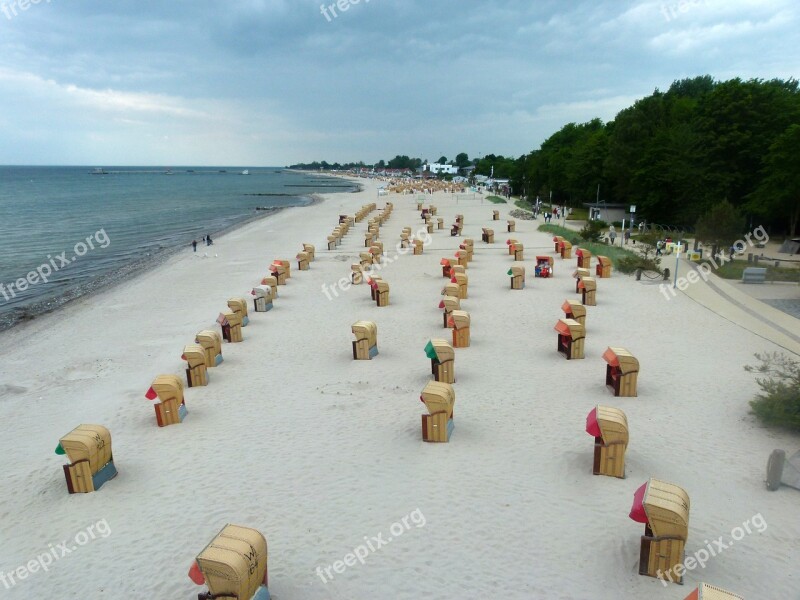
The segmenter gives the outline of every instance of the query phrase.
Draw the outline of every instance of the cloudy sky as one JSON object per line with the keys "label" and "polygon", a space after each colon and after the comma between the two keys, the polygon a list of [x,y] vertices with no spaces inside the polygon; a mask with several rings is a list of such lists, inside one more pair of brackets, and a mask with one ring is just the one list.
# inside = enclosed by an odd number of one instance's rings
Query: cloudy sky
{"label": "cloudy sky", "polygon": [[315,160],[371,162],[401,154],[436,160],[442,154],[452,159],[456,153],[518,155],[530,151],[565,123],[612,119],[618,111],[657,88],[667,89],[673,80],[708,73],[717,79],[800,77],[800,3],[795,0],[515,0],[488,2],[465,0],[338,0],[340,8],[322,10],[318,0],[0,0],[0,164],[153,165],[278,165]]}

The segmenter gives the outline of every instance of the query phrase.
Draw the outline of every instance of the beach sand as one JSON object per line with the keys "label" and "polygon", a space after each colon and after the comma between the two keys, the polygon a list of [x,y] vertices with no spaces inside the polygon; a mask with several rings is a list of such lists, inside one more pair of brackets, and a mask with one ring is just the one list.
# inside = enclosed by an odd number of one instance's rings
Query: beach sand
{"label": "beach sand", "polygon": [[[774,448],[797,451],[798,436],[765,429],[747,412],[758,387],[742,366],[754,363],[753,353],[780,350],[767,336],[744,328],[686,293],[668,300],[653,286],[619,274],[598,281],[597,306],[588,308],[585,360],[566,361],[556,350],[556,325],[564,299],[574,299],[574,260],[556,259],[554,279],[533,278],[534,255],[554,253],[550,236],[535,231],[541,221],[518,221],[514,237],[525,244],[527,287],[511,291],[504,219],[513,206],[489,204],[479,196],[438,194],[424,201],[436,203],[448,229],[434,232],[422,256],[396,256],[401,228],[422,226],[414,196],[377,196],[376,182],[368,181],[362,194],[331,194],[317,207],[289,209],[226,234],[196,255],[184,252],[151,271],[0,335],[0,413],[5,433],[0,444],[5,470],[0,500],[0,571],[8,574],[64,540],[77,549],[0,592],[2,598],[194,598],[200,590],[186,576],[194,558],[227,522],[258,528],[269,540],[270,591],[276,600],[407,598],[447,599],[532,598],[615,600],[622,598],[683,599],[702,580],[752,599],[797,599],[800,526],[798,490],[765,491],[766,460]],[[182,424],[158,429],[146,392],[156,374],[183,374],[182,348],[202,329],[212,328],[230,296],[247,296],[278,257],[292,261],[292,275],[269,313],[251,313],[243,344],[223,345],[224,364],[210,371],[210,386],[186,390],[187,417]],[[420,434],[421,392],[431,374],[424,348],[429,339],[451,335],[442,327],[440,258],[453,257],[461,240],[448,234],[456,212],[465,214],[464,236],[475,239],[475,257],[468,269],[470,297],[461,303],[472,317],[472,347],[456,350],[455,430],[449,444],[425,444]],[[692,499],[687,557],[720,537],[730,545],[732,530],[760,514],[765,524],[686,575],[683,587],[637,575],[642,525],[628,518],[634,491],[651,476],[682,486]],[[396,205],[380,236],[392,261],[379,273],[390,285],[390,307],[376,308],[365,285],[324,293],[349,273],[362,248],[366,221],[356,225],[336,251],[326,251],[325,239],[342,214],[352,214],[365,203]],[[53,454],[59,438],[83,422],[110,428],[118,476],[96,493],[68,496],[62,471],[66,458]],[[624,409],[630,428],[626,479],[592,476],[593,439],[584,431],[586,415],[598,404]],[[605,387],[605,347],[624,346],[641,361],[638,398],[614,398]],[[350,326],[359,319],[377,322],[379,355],[371,361],[352,361]],[[393,539],[324,584],[318,573],[368,540]],[[316,244],[317,256],[308,272],[297,271],[295,257],[304,242]],[[78,546],[73,536],[104,520],[110,533]],[[481,227],[495,228],[495,244],[481,243]],[[502,221],[490,221],[494,209],[500,209]]]}

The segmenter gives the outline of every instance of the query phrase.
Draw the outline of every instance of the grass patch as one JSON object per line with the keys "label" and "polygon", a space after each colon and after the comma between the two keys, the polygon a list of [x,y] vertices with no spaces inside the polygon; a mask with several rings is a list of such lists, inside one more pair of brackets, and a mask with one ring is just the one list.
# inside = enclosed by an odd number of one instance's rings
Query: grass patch
{"label": "grass patch", "polygon": [[590,251],[593,256],[601,255],[610,258],[615,269],[618,269],[620,262],[624,260],[630,263],[643,260],[640,254],[634,251],[618,246],[613,246],[600,242],[587,242],[575,231],[558,225],[546,224],[538,226],[538,230],[563,237],[568,240],[573,244]]}
{"label": "grass patch", "polygon": [[775,267],[774,265],[768,265],[764,262],[756,264],[738,260],[726,263],[716,268],[713,263],[707,260],[698,261],[698,264],[703,263],[708,264],[714,274],[724,279],[733,280],[741,280],[742,278],[744,269],[750,267],[761,267],[767,269],[766,280],[776,282],[800,282],[800,269]]}
{"label": "grass patch", "polygon": [[490,196],[487,196],[486,199],[491,202],[495,204],[505,204],[508,202],[504,198],[494,195]]}
{"label": "grass patch", "polygon": [[572,213],[567,215],[567,220],[583,220],[588,221],[589,216],[589,212],[587,208],[572,208]]}
{"label": "grass patch", "polygon": [[529,202],[527,200],[517,199],[514,203],[517,208],[531,212],[533,211],[533,205]]}

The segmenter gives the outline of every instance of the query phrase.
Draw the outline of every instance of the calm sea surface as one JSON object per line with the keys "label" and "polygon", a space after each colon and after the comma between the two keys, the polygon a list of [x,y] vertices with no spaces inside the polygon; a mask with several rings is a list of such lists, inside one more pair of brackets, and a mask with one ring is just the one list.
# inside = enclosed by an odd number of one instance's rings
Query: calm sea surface
{"label": "calm sea surface", "polygon": [[175,167],[171,168],[122,167],[104,168],[105,174],[91,174],[96,169],[84,167],[0,167],[0,330],[37,314],[54,308],[73,298],[107,284],[123,275],[148,267],[196,239],[200,242],[203,235],[214,234],[265,213],[255,208],[278,208],[308,204],[312,193],[346,192],[354,189],[341,180],[268,168],[249,169],[249,175],[243,175],[244,168]]}

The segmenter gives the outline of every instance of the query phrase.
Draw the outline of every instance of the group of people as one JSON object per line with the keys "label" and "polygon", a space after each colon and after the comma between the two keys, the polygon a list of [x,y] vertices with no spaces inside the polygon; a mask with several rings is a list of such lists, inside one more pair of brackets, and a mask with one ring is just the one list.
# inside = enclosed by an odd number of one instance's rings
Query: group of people
{"label": "group of people", "polygon": [[[202,241],[206,243],[207,247],[213,244],[213,241],[210,235],[204,235],[202,239]],[[198,243],[197,240],[193,240],[192,244],[193,248],[193,251],[196,252]]]}

